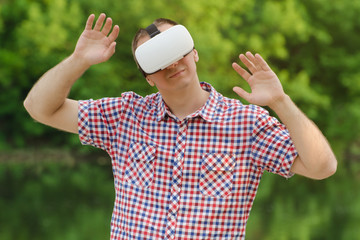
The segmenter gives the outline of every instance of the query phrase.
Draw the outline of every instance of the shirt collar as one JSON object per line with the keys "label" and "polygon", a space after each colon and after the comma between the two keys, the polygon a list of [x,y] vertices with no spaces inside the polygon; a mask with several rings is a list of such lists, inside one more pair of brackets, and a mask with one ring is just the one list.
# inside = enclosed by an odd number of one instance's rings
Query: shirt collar
{"label": "shirt collar", "polygon": [[158,108],[157,106],[158,111],[157,112],[156,119],[158,122],[165,119],[167,117],[169,109],[168,108],[162,98],[159,92],[157,95],[157,99],[158,105],[157,103]]}
{"label": "shirt collar", "polygon": [[[214,120],[217,112],[217,107],[219,102],[219,98],[222,98],[221,94],[218,93],[209,83],[201,82],[200,84],[202,88],[206,91],[210,92],[209,98],[206,102],[200,109],[193,113],[188,116],[187,118],[194,118],[198,116],[202,117],[205,121],[209,121],[210,122]],[[157,98],[158,104],[158,110],[157,115],[156,117],[157,121],[165,120],[168,117],[175,117],[171,112],[170,110],[163,100],[160,94],[158,94],[158,100]]]}

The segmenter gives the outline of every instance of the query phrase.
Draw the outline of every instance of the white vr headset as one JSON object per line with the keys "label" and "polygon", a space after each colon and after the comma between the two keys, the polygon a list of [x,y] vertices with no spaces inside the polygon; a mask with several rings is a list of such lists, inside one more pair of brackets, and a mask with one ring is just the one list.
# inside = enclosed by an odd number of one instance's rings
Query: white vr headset
{"label": "white vr headset", "polygon": [[192,38],[189,32],[184,26],[180,25],[176,25],[170,28],[163,32],[160,32],[154,24],[152,24],[145,29],[151,38],[151,39],[147,41],[138,47],[135,52],[135,57],[144,75],[148,74],[152,74],[157,72],[166,68],[175,62],[181,59],[188,54],[194,49],[194,43]]}

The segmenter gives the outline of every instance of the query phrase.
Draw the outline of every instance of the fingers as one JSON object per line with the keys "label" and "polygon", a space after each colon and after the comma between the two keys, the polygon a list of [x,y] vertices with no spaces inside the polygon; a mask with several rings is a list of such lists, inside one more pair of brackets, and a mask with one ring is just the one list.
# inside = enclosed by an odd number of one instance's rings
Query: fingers
{"label": "fingers", "polygon": [[91,14],[88,18],[86,23],[85,30],[91,30],[92,28],[93,22],[95,18],[95,15],[93,14]]}
{"label": "fingers", "polygon": [[103,13],[102,12],[96,22],[93,30],[100,31],[100,30],[103,25],[104,19],[105,21],[106,15]]}
{"label": "fingers", "polygon": [[261,67],[264,71],[268,71],[271,70],[271,69],[266,62],[259,54],[255,54],[255,59],[256,57],[257,61]]}
{"label": "fingers", "polygon": [[253,74],[258,71],[263,70],[263,71],[267,71],[271,70],[267,63],[266,62],[259,54],[255,54],[255,56],[250,52],[249,51],[244,54],[240,54],[239,59],[240,57],[241,62],[247,67],[252,74]]}
{"label": "fingers", "polygon": [[111,29],[112,25],[112,20],[111,18],[107,18],[102,30],[102,33],[107,36],[109,33]]}
{"label": "fingers", "polygon": [[249,70],[251,73],[255,73],[258,69],[257,65],[256,64],[255,58],[252,54],[251,52],[246,52],[246,57],[244,54],[240,54],[239,58]]}
{"label": "fingers", "polygon": [[112,31],[108,37],[109,41],[111,42],[115,41],[119,34],[120,29],[118,25],[115,25]]}
{"label": "fingers", "polygon": [[[92,28],[95,17],[94,13],[90,15],[87,20],[85,30],[91,30],[100,31],[106,36],[108,35],[110,42],[111,42],[115,41],[119,34],[119,30],[120,30],[118,25],[115,25],[111,33],[110,32],[112,27],[113,22],[111,18],[106,18],[106,14],[102,13],[97,20],[93,29],[93,26]],[[106,19],[105,23],[104,25],[104,21]]]}
{"label": "fingers", "polygon": [[246,70],[236,63],[233,63],[232,66],[235,71],[245,80],[248,81],[248,80],[251,76],[251,74],[246,71]]}

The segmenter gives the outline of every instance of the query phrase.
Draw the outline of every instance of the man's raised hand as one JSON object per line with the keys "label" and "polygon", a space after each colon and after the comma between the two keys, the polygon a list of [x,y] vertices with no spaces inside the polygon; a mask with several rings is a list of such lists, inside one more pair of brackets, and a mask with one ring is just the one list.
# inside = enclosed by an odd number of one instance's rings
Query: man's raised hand
{"label": "man's raised hand", "polygon": [[265,61],[259,54],[255,54],[255,56],[250,52],[246,52],[246,54],[240,54],[239,58],[249,71],[247,71],[238,64],[234,62],[232,65],[234,69],[249,85],[251,89],[251,93],[249,93],[237,86],[233,88],[234,92],[247,101],[252,104],[255,104],[261,106],[268,106],[271,108],[277,101],[282,99],[285,95],[281,84],[278,78]]}
{"label": "man's raised hand", "polygon": [[96,15],[92,14],[88,17],[85,28],[80,37],[77,43],[73,56],[82,60],[84,64],[89,66],[103,62],[107,61],[115,52],[116,43],[115,41],[119,34],[119,26],[115,25],[112,29],[112,18],[106,18],[106,14],[102,13],[97,20],[93,28],[93,23]]}

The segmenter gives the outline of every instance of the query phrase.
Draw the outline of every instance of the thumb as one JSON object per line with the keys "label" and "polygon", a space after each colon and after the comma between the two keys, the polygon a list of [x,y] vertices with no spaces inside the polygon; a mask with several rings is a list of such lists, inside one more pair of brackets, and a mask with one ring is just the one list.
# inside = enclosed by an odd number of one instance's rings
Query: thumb
{"label": "thumb", "polygon": [[239,87],[235,87],[234,86],[233,91],[237,94],[242,98],[249,102],[251,101],[249,101],[250,99],[250,93],[246,92],[246,91]]}
{"label": "thumb", "polygon": [[116,43],[117,42],[113,42],[108,48],[105,52],[104,54],[104,58],[107,60],[110,59],[111,56],[115,53]]}

